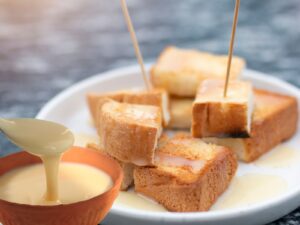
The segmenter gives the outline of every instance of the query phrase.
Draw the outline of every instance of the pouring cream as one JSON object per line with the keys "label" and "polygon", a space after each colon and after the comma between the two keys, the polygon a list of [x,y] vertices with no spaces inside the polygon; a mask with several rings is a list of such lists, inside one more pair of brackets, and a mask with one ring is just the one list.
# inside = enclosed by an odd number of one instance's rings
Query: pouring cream
{"label": "pouring cream", "polygon": [[74,144],[74,137],[71,131],[67,128],[59,124],[52,122],[34,119],[14,119],[10,120],[0,119],[0,128],[9,139],[18,146],[31,154],[38,156],[42,159],[45,168],[46,176],[47,190],[45,196],[45,201],[49,202],[58,203],[59,200],[58,195],[58,179],[59,163],[62,153],[69,149]]}
{"label": "pouring cream", "polygon": [[[74,142],[74,137],[72,133],[68,128],[56,123],[48,121],[33,119],[18,119],[6,120],[0,118],[0,129],[12,142],[29,153],[40,157],[44,165],[45,175],[43,177],[42,166],[31,166],[14,170],[5,175],[0,178],[0,183],[2,187],[0,190],[6,187],[7,193],[1,194],[4,199],[6,195],[8,199],[17,202],[23,202],[26,197],[33,199],[43,198],[40,200],[29,201],[33,204],[46,205],[64,204],[70,202],[64,200],[66,196],[59,196],[59,191],[64,195],[72,195],[71,202],[85,200],[88,197],[92,197],[108,189],[112,184],[111,178],[104,172],[88,166],[84,169],[85,175],[83,172],[82,165],[73,163],[72,170],[67,171],[65,163],[62,163],[62,173],[59,177],[59,167],[62,154],[70,148]],[[38,197],[45,188],[46,192],[43,197]],[[28,187],[32,189],[31,193],[25,191]],[[100,190],[95,192],[95,187]],[[24,187],[18,187],[24,183]],[[17,200],[16,196],[21,196]],[[46,189],[45,187],[45,178],[46,180]],[[27,176],[21,175],[25,173]],[[78,187],[76,190],[76,184]]]}

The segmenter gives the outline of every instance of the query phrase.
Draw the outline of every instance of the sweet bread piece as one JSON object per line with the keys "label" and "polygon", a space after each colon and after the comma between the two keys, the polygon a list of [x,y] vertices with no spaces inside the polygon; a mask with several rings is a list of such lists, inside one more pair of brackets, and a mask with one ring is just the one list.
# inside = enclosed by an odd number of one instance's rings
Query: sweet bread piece
{"label": "sweet bread piece", "polygon": [[255,160],[265,153],[269,151],[274,147],[284,141],[292,137],[296,132],[298,124],[298,107],[296,98],[268,91],[255,89],[254,93],[255,97],[255,107],[253,115],[253,120],[251,126],[251,138],[246,138],[244,139],[240,138],[236,139],[230,138],[221,139],[217,138],[205,138],[204,140],[207,142],[223,145],[228,147],[234,150],[240,160],[247,162],[250,162]]}
{"label": "sweet bread piece", "polygon": [[118,102],[123,102],[123,98],[125,91],[114,91],[116,92],[100,93],[88,93],[86,96],[86,98],[90,113],[92,117],[94,124],[96,124],[97,113],[99,101],[104,99],[107,98],[114,100]]}
{"label": "sweet bread piece", "polygon": [[123,178],[121,186],[121,190],[124,191],[131,187],[133,184],[133,177],[134,165],[130,163],[126,163],[119,160],[111,156],[106,152],[102,149],[101,149],[99,145],[94,143],[88,143],[86,146],[87,148],[96,150],[101,152],[111,157],[116,161],[117,161],[122,169],[123,173]]}
{"label": "sweet bread piece", "polygon": [[227,188],[237,169],[237,162],[233,152],[225,147],[207,144],[199,139],[183,137],[172,138],[157,149],[155,157],[155,166],[137,167],[134,170],[134,175],[135,191],[151,198],[157,201],[170,211],[181,212],[185,212],[208,211],[217,199]]}
{"label": "sweet bread piece", "polygon": [[170,120],[169,105],[169,98],[168,94],[165,90],[161,89],[153,89],[149,91],[143,90],[128,90],[105,93],[88,93],[86,97],[90,111],[92,117],[94,122],[96,123],[97,108],[99,100],[106,98],[110,98],[118,102],[125,103],[137,104],[146,105],[151,105],[160,107],[163,119],[163,125],[166,127]]}
{"label": "sweet bread piece", "polygon": [[187,131],[181,130],[177,130],[179,131],[172,131],[171,133],[167,131],[163,132],[163,133],[160,138],[159,141],[158,149],[160,147],[160,143],[166,143],[171,139],[177,139],[188,138],[192,138],[191,133]]}
{"label": "sweet bread piece", "polygon": [[99,103],[99,107],[97,119],[97,125],[96,125],[100,139],[100,147],[110,155],[123,162],[132,163],[139,166],[149,165],[153,164],[154,154],[157,144],[158,139],[160,136],[162,131],[161,118],[161,110],[158,106],[142,105],[138,105],[125,103],[121,103],[107,99]]}
{"label": "sweet bread piece", "polygon": [[226,99],[223,96],[225,82],[224,80],[208,79],[200,84],[196,98],[193,104],[192,121],[192,135],[199,138],[206,137],[249,137],[251,127],[251,123],[253,108],[253,92],[251,83],[237,80],[229,82]]}
{"label": "sweet bread piece", "polygon": [[175,129],[189,129],[191,128],[192,116],[192,107],[194,100],[194,98],[181,98],[171,97],[170,100],[170,121],[168,125],[168,128]]}
{"label": "sweet bread piece", "polygon": [[[166,89],[170,94],[185,97],[195,97],[197,90],[197,88],[204,79],[210,78],[225,79],[228,56],[214,55],[209,53],[192,50],[180,49],[172,46],[166,48],[159,57],[155,65],[151,69],[151,80],[154,87]],[[245,67],[245,61],[241,58],[237,57],[233,57],[230,76],[231,79],[237,79]]]}

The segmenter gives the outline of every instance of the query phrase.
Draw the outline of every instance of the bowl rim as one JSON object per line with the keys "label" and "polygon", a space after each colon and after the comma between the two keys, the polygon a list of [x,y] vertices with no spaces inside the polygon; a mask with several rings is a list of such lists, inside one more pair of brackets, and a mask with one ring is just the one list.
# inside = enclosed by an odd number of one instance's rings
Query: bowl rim
{"label": "bowl rim", "polygon": [[[100,155],[104,158],[112,163],[117,171],[117,176],[115,180],[113,179],[111,175],[106,172],[112,179],[113,180],[113,184],[109,189],[102,193],[94,197],[84,200],[68,204],[50,205],[32,205],[12,202],[1,199],[0,200],[0,205],[6,205],[14,207],[22,208],[27,207],[25,208],[36,209],[49,210],[53,209],[69,207],[78,207],[82,205],[96,200],[100,198],[104,198],[110,195],[115,191],[117,190],[119,193],[120,189],[121,183],[123,179],[123,172],[120,165],[113,159],[107,155],[99,151],[94,150],[89,148],[76,146],[72,146],[67,152],[71,151],[76,150],[88,152],[95,152]],[[18,151],[20,152],[13,153],[0,158],[0,162],[8,159],[15,156],[21,156],[27,154],[33,157],[37,157],[24,151]],[[33,162],[26,165],[27,166],[33,165],[35,164],[39,164],[39,162]],[[15,169],[23,167],[24,166],[18,166],[8,171],[8,172]],[[93,166],[85,163],[82,163],[90,166],[95,167]],[[7,173],[6,171],[4,174]]]}

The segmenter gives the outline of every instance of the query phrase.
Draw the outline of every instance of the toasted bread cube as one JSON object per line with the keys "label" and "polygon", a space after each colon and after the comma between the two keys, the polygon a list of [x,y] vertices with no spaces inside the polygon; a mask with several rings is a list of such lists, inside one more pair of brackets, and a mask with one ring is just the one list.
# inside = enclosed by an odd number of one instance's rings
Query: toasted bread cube
{"label": "toasted bread cube", "polygon": [[220,139],[218,138],[204,138],[206,142],[214,143],[226,146],[234,150],[240,160],[247,162],[252,162],[282,142],[292,137],[296,133],[298,122],[298,107],[296,98],[268,91],[256,89],[254,92],[255,96],[255,107],[253,115],[253,120],[251,126],[251,138],[240,139],[242,138],[235,139],[231,138]]}
{"label": "toasted bread cube", "polygon": [[223,98],[224,86],[224,80],[213,80],[209,79],[204,81],[200,84],[197,96],[193,105],[192,128],[192,133],[193,137],[249,137],[251,126],[251,121],[253,109],[253,93],[252,86],[249,82],[237,81],[230,81],[228,85],[227,97]]}
{"label": "toasted bread cube", "polygon": [[110,155],[123,162],[132,163],[139,166],[149,165],[153,164],[154,154],[156,147],[158,138],[159,138],[162,132],[161,121],[161,109],[156,106],[140,105],[121,103],[111,100],[107,100],[99,104],[100,110],[98,110],[97,125],[98,132],[100,139],[100,147]]}
{"label": "toasted bread cube", "polygon": [[194,100],[194,98],[185,98],[171,97],[170,100],[170,117],[171,115],[170,121],[168,125],[168,128],[175,129],[189,129],[191,128],[192,116],[192,108]]}
{"label": "toasted bread cube", "polygon": [[227,188],[237,169],[237,162],[234,153],[225,147],[206,144],[199,139],[181,137],[183,138],[175,138],[171,139],[158,148],[155,157],[155,166],[151,167],[136,167],[134,170],[134,175],[135,191],[151,198],[157,201],[170,211],[181,212],[185,212],[208,211],[217,199]]}
{"label": "toasted bread cube", "polygon": [[[195,97],[197,90],[197,88],[202,81],[209,78],[225,79],[228,56],[214,55],[209,53],[192,50],[181,49],[174,47],[167,47],[160,55],[156,64],[151,68],[151,80],[154,87],[166,89],[171,95],[175,95],[183,97]],[[241,58],[237,57],[233,57],[232,62],[230,78],[233,79],[237,79],[242,72],[245,66],[245,61]]]}
{"label": "toasted bread cube", "polygon": [[93,143],[89,143],[85,146],[88,148],[96,150],[101,152],[111,157],[116,161],[118,162],[123,172],[123,179],[121,185],[121,190],[124,191],[131,187],[133,184],[133,177],[134,165],[130,163],[126,163],[119,160],[111,156],[101,148],[98,144]]}
{"label": "toasted bread cube", "polygon": [[144,91],[138,90],[134,90],[120,91],[105,93],[88,93],[86,97],[90,111],[92,117],[94,122],[96,123],[96,118],[99,100],[106,98],[110,98],[114,100],[122,103],[126,103],[146,105],[151,105],[160,107],[162,112],[163,120],[163,125],[166,127],[170,120],[169,105],[169,98],[168,94],[165,90],[161,89],[153,89],[149,91],[143,90]]}
{"label": "toasted bread cube", "polygon": [[115,91],[117,92],[99,93],[88,93],[86,96],[86,98],[90,113],[94,123],[96,125],[97,122],[96,122],[98,110],[99,108],[99,101],[108,98],[118,102],[123,102],[123,98],[126,92],[124,91]]}

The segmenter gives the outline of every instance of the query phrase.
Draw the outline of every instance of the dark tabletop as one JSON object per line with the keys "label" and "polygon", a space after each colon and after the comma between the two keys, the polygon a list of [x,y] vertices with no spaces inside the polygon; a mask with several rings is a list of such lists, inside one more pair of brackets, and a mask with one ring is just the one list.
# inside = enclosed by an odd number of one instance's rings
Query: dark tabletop
{"label": "dark tabletop", "polygon": [[[134,53],[120,9],[119,1],[95,0],[0,0],[0,117],[34,117],[44,104],[59,92],[77,82],[94,74],[118,67],[125,66],[136,63]],[[209,1],[199,0],[128,0],[129,7],[134,23],[143,54],[146,61],[153,61],[166,45],[174,45],[199,49],[219,53],[227,54],[234,4],[234,0],[213,0]],[[246,58],[249,68],[272,74],[295,85],[300,87],[300,0],[242,0],[236,39],[235,54]],[[271,224],[280,225],[286,224],[300,225],[300,208],[289,215]],[[0,156],[18,150],[0,135]]]}

